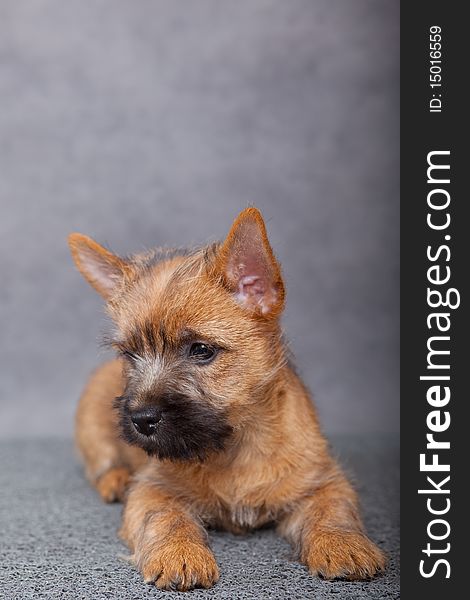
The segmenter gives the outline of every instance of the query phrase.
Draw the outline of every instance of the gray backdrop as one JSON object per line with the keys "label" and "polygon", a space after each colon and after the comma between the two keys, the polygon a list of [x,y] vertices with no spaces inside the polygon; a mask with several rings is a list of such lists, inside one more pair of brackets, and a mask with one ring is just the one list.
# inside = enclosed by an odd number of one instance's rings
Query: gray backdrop
{"label": "gray backdrop", "polygon": [[84,231],[122,254],[154,245],[196,243],[224,236],[238,211],[251,203],[263,210],[274,248],[283,265],[289,294],[284,324],[300,369],[314,394],[326,431],[378,432],[398,430],[398,2],[391,0],[253,0],[219,1],[37,0],[30,2],[3,0],[0,4],[0,291],[1,313],[0,369],[1,436],[70,434],[76,401],[89,371],[104,357],[96,345],[104,324],[100,300],[75,271],[65,242],[68,231]]}

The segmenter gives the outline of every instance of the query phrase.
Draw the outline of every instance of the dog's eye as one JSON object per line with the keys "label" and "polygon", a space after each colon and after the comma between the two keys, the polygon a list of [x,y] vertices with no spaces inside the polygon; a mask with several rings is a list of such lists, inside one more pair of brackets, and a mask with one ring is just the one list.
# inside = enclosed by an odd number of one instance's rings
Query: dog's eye
{"label": "dog's eye", "polygon": [[197,361],[206,363],[213,359],[216,353],[216,349],[207,345],[203,343],[193,343],[189,350],[189,356]]}

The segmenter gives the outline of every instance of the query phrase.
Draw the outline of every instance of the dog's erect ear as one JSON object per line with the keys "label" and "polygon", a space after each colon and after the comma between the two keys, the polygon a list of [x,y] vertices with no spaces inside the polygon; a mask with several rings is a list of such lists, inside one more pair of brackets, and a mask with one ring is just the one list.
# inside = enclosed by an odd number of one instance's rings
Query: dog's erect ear
{"label": "dog's erect ear", "polygon": [[280,268],[274,256],[267,236],[266,229],[262,216],[259,210],[255,208],[248,208],[241,212],[234,222],[228,236],[221,246],[218,258],[218,270],[222,269],[223,277],[239,304],[248,309],[253,310],[266,316],[275,316],[283,309],[285,293]]}
{"label": "dog's erect ear", "polygon": [[69,235],[68,240],[73,259],[78,269],[85,278],[106,300],[110,299],[113,295],[122,285],[127,275],[130,275],[130,266],[126,261],[115,255],[87,236],[79,233],[73,233]]}

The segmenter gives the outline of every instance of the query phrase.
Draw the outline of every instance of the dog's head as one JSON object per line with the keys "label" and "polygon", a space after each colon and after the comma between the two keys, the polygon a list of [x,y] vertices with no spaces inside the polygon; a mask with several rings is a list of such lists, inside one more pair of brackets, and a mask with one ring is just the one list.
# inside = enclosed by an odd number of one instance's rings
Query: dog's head
{"label": "dog's head", "polygon": [[284,305],[284,287],[279,266],[271,250],[262,216],[256,208],[248,208],[238,216],[224,242],[188,252],[155,251],[125,259],[117,256],[82,234],[70,234],[69,241],[73,257],[79,270],[89,282],[106,299],[108,311],[117,326],[111,342],[122,358],[127,385],[122,396],[115,400],[125,440],[158,457],[176,460],[203,459],[212,452],[222,450],[235,431],[243,427],[263,393],[285,361],[278,320]]}

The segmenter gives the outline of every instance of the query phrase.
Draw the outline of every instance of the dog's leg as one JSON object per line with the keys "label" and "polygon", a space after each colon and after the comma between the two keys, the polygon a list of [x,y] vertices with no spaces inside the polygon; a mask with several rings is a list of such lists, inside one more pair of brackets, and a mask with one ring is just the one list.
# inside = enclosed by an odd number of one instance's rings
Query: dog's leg
{"label": "dog's leg", "polygon": [[219,576],[217,564],[208,544],[207,534],[203,527],[182,502],[173,498],[150,482],[140,481],[131,486],[124,510],[123,523],[120,534],[133,553],[133,562],[142,574],[146,583],[153,583],[160,589],[185,591],[195,587],[209,588],[218,580]]}
{"label": "dog's leg", "polygon": [[145,453],[140,449],[131,447],[123,442],[119,437],[118,421],[116,412],[113,408],[113,400],[123,392],[122,366],[118,360],[114,360],[103,365],[92,375],[81,397],[76,416],[76,428],[75,433],[76,445],[85,467],[86,476],[99,493],[103,500],[107,502],[119,501],[123,499],[131,475],[136,469],[147,460]]}
{"label": "dog's leg", "polygon": [[279,532],[288,539],[298,552],[300,561],[308,567],[311,573],[329,579],[339,578],[354,579],[367,579],[384,569],[386,561],[383,553],[366,535],[360,518],[356,494],[343,475],[337,472],[329,481],[315,491],[312,496],[300,502],[296,509],[279,523]]}

